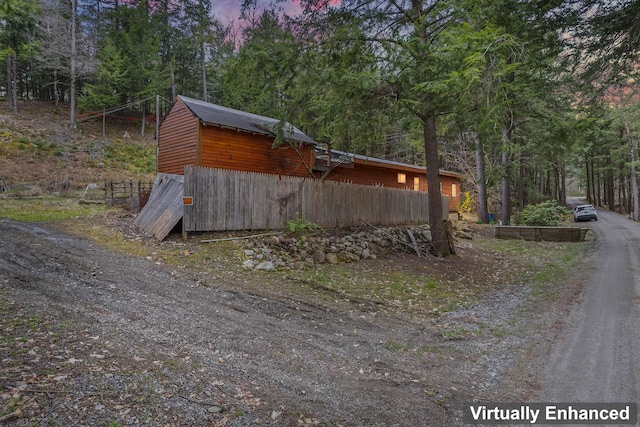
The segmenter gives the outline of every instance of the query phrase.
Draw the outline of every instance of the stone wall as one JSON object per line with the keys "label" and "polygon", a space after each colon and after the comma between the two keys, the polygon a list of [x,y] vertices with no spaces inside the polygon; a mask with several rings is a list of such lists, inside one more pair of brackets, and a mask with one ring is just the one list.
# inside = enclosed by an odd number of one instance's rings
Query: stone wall
{"label": "stone wall", "polygon": [[[247,268],[269,270],[277,268],[304,268],[325,263],[335,264],[340,263],[357,262],[361,260],[374,259],[383,254],[405,252],[423,256],[428,256],[431,246],[431,231],[428,225],[421,226],[380,228],[366,231],[359,231],[340,236],[312,236],[274,235],[259,240],[249,241],[243,251],[245,260],[243,265]],[[472,239],[469,230],[462,229],[455,232],[456,237],[461,238]],[[412,240],[410,234],[414,236],[415,244]]]}

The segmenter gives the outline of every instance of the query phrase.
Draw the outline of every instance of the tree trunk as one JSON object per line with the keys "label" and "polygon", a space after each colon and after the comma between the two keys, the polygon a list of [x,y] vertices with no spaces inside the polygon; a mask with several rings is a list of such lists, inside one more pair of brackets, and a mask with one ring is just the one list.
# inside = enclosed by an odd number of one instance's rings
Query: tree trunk
{"label": "tree trunk", "polygon": [[8,106],[9,110],[13,111],[13,97],[12,99],[13,94],[12,87],[13,83],[12,74],[12,67],[11,63],[12,61],[12,57],[9,53],[6,58],[6,62],[7,70],[6,68],[7,78],[7,96]]}
{"label": "tree trunk", "polygon": [[502,186],[502,195],[501,199],[502,205],[501,217],[503,225],[510,225],[511,207],[511,190],[510,185],[508,155],[506,151],[506,146],[510,140],[510,130],[506,129],[503,132],[503,139],[504,149],[502,155],[502,165],[503,169]]}
{"label": "tree trunk", "polygon": [[201,66],[202,80],[203,96],[203,100],[204,102],[208,102],[208,98],[207,81],[206,73],[205,48],[204,43],[202,43],[201,46]]}
{"label": "tree trunk", "polygon": [[557,166],[554,162],[553,167],[553,178],[554,182],[553,189],[553,199],[559,203],[560,203],[560,169],[558,169],[558,164]]}
{"label": "tree trunk", "polygon": [[517,196],[518,206],[519,210],[523,210],[526,205],[525,182],[527,180],[525,160],[524,155],[519,162],[519,170],[517,186]]}
{"label": "tree trunk", "polygon": [[591,191],[591,180],[590,169],[590,165],[589,160],[585,161],[586,175],[586,194],[587,202],[589,203],[593,203],[593,199]]}
{"label": "tree trunk", "polygon": [[17,74],[16,57],[15,52],[12,52],[7,55],[6,59],[7,71],[7,97],[9,110],[15,113],[18,111],[17,104]]}
{"label": "tree trunk", "polygon": [[601,176],[600,171],[597,171],[596,176],[596,182],[597,200],[597,204],[598,206],[602,206],[602,193]]}
{"label": "tree trunk", "polygon": [[11,55],[12,57],[12,85],[11,89],[12,93],[12,103],[11,110],[18,113],[18,96],[17,87],[18,83],[17,72],[17,55],[14,50]]}
{"label": "tree trunk", "polygon": [[595,168],[593,161],[590,162],[591,180],[591,194],[592,198],[590,202],[591,203],[595,205],[597,205],[596,185],[596,181]]}
{"label": "tree trunk", "polygon": [[[615,191],[613,171],[610,166],[607,176],[607,180],[606,184],[607,188],[607,204],[610,211],[615,212],[616,208],[615,203]],[[611,166],[610,158],[608,161]]]}
{"label": "tree trunk", "polygon": [[442,257],[450,255],[449,245],[443,221],[443,209],[440,185],[439,168],[440,170],[437,139],[436,132],[436,121],[434,116],[423,117],[423,127],[426,165],[427,171],[429,219],[432,237],[432,244],[435,256]]}
{"label": "tree trunk", "polygon": [[70,127],[75,130],[76,127],[76,53],[77,55],[76,46],[76,0],[71,0],[71,43],[70,66]]}
{"label": "tree trunk", "polygon": [[483,146],[482,142],[477,133],[474,133],[475,147],[477,183],[478,191],[478,202],[479,216],[482,223],[489,223],[488,215],[487,202],[486,180],[485,175],[485,168]]}
{"label": "tree trunk", "polygon": [[175,78],[175,73],[173,65],[171,67],[171,102],[173,103],[176,101],[177,97],[177,90]]}
{"label": "tree trunk", "polygon": [[633,199],[633,207],[632,218],[634,221],[638,221],[639,215],[639,206],[640,204],[638,198],[638,185],[635,164],[635,151],[636,153],[635,143],[633,140],[628,123],[625,121],[624,125],[630,152],[630,158],[631,174],[630,178],[631,182],[631,195]]}

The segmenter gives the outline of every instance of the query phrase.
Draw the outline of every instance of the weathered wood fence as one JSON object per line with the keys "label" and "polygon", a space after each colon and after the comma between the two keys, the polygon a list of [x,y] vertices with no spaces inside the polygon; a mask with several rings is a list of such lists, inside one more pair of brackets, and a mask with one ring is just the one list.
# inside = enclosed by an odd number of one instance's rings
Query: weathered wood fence
{"label": "weathered wood fence", "polygon": [[[286,226],[296,215],[326,228],[338,228],[360,225],[363,221],[378,225],[420,224],[428,222],[429,217],[427,196],[425,192],[351,184],[294,177],[187,166],[184,177],[184,195],[185,201],[183,223],[185,231],[243,230],[256,229],[278,229]],[[448,197],[443,195],[443,215],[448,215]]]}
{"label": "weathered wood fence", "polygon": [[109,206],[121,206],[137,213],[147,202],[153,186],[153,182],[145,182],[141,181],[135,182],[131,180],[128,182],[105,182],[103,187],[105,203]]}

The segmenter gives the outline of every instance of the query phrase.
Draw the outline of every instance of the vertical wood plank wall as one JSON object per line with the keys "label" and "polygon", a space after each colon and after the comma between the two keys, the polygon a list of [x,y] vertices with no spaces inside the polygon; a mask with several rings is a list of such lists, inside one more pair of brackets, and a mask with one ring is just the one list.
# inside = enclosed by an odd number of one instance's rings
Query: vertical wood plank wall
{"label": "vertical wood plank wall", "polygon": [[157,169],[158,173],[175,174],[182,175],[185,164],[197,164],[196,152],[197,154],[198,132],[199,127],[198,120],[192,114],[183,102],[179,101],[172,107],[171,112],[162,123],[159,131]]}
{"label": "vertical wood plank wall", "polygon": [[[302,218],[326,228],[338,228],[361,225],[362,221],[377,225],[399,225],[428,223],[427,193],[408,190],[325,181],[295,177],[188,166],[184,170],[184,197],[193,197],[193,205],[184,206],[184,227],[186,231],[254,230],[283,228],[297,214]],[[443,196],[443,214],[447,217],[449,201],[447,196]]]}

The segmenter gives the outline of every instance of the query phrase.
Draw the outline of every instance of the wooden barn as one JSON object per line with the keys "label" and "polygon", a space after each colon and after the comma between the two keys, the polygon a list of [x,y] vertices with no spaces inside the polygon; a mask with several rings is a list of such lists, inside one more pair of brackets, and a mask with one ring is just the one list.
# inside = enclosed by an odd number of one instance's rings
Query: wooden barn
{"label": "wooden barn", "polygon": [[[282,128],[278,120],[236,110],[182,96],[180,95],[159,128],[157,168],[158,173],[183,175],[185,166],[199,166],[292,176],[311,177],[313,167],[315,142],[299,130],[286,122]],[[285,143],[277,147],[273,146],[279,127],[283,129]]]}
{"label": "wooden barn", "polygon": [[[294,126],[272,119],[180,96],[160,126],[158,136],[157,179],[149,201],[134,223],[146,232],[162,240],[184,216],[183,231],[250,229],[260,226],[272,227],[285,222],[295,213],[319,215],[317,223],[350,226],[369,215],[373,221],[383,224],[395,221],[408,224],[428,222],[427,197],[417,197],[412,191],[427,192],[426,168],[396,162],[324,149]],[[461,175],[441,170],[444,215],[458,210]],[[267,222],[258,220],[256,203],[267,209]],[[256,190],[269,176],[279,178],[256,195]],[[200,225],[214,218],[222,223],[212,228]],[[274,147],[278,132],[283,136],[283,143]],[[308,181],[319,184],[317,190],[303,192],[312,186]],[[249,223],[239,222],[237,217],[245,217]],[[353,218],[342,218],[346,212],[352,214]],[[405,189],[403,194],[388,189]],[[277,211],[284,216],[271,218]],[[342,183],[358,184],[350,186]]]}

